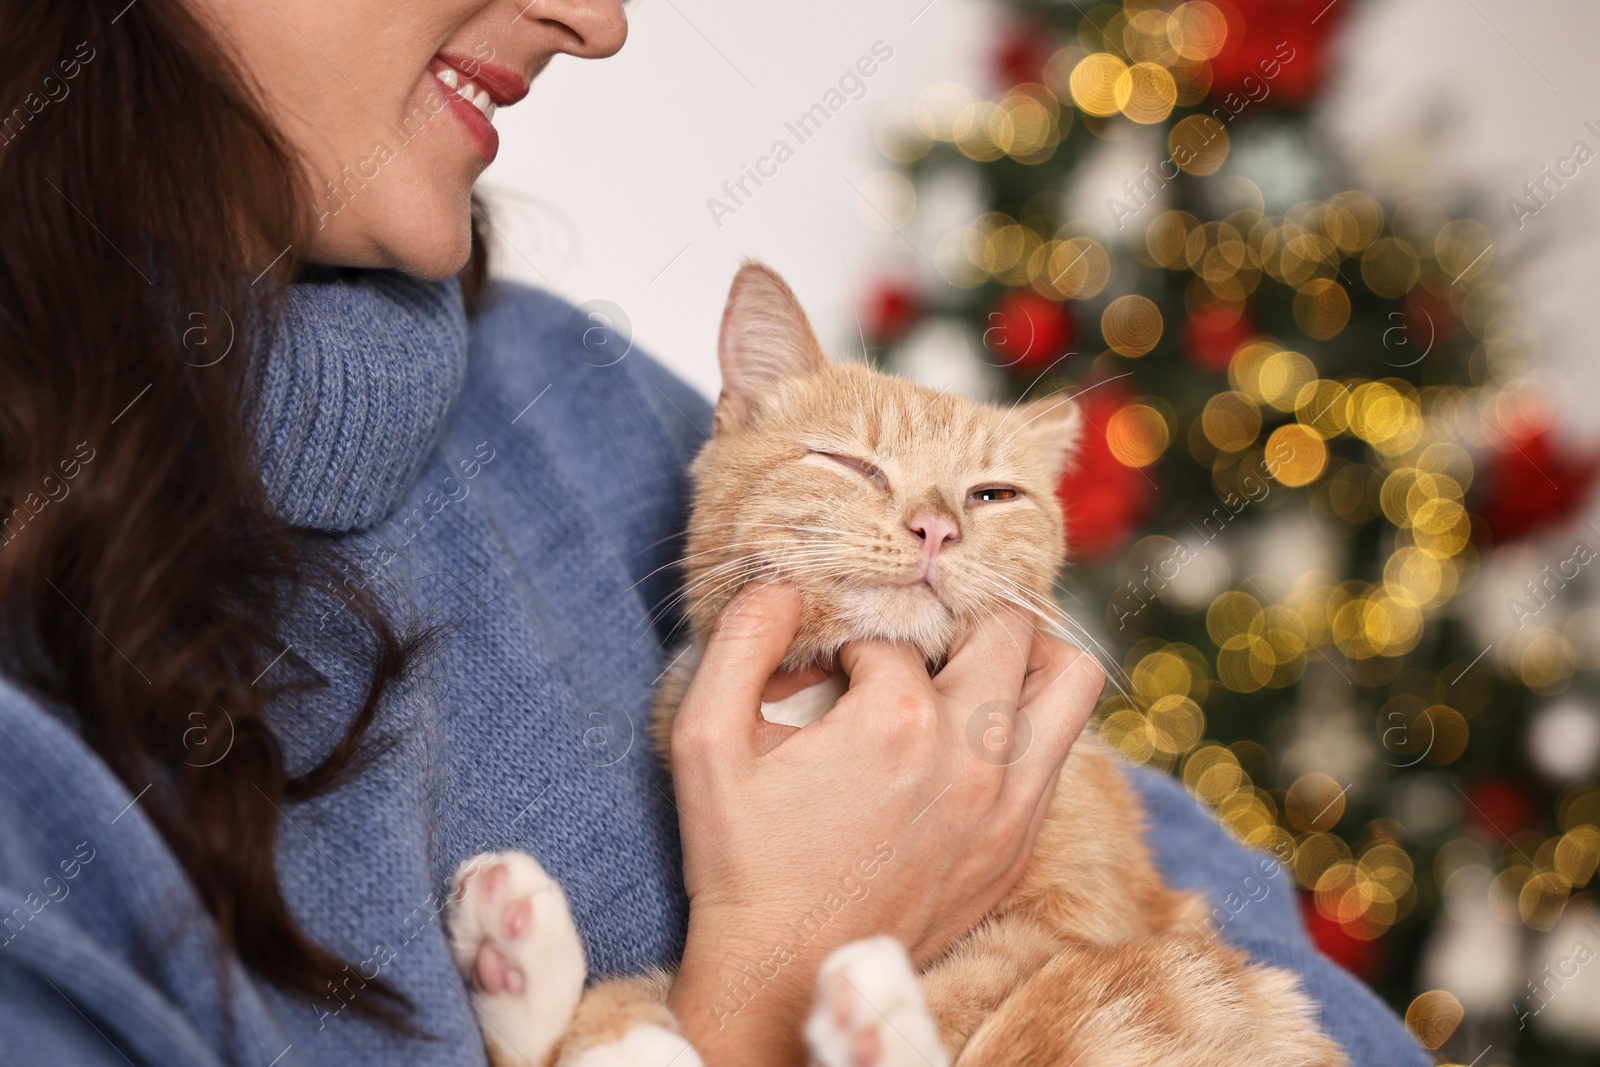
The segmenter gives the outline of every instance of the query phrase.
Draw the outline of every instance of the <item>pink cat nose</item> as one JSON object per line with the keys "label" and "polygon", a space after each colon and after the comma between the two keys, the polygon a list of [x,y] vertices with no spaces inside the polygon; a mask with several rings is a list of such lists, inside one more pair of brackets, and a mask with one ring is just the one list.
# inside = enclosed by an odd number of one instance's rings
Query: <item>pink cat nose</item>
{"label": "pink cat nose", "polygon": [[959,542],[960,538],[959,528],[953,519],[938,514],[920,513],[911,518],[906,524],[908,529],[924,542],[924,553],[930,558],[937,555],[947,542],[953,544]]}

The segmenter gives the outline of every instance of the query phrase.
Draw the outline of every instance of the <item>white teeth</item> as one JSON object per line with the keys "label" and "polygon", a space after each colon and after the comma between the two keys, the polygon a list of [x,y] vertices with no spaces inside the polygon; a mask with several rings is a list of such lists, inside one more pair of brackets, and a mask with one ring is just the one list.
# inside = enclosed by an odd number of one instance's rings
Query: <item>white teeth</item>
{"label": "white teeth", "polygon": [[462,99],[476,107],[487,118],[492,119],[496,109],[495,105],[487,92],[479,88],[453,68],[445,67],[437,72],[436,77],[459,95]]}

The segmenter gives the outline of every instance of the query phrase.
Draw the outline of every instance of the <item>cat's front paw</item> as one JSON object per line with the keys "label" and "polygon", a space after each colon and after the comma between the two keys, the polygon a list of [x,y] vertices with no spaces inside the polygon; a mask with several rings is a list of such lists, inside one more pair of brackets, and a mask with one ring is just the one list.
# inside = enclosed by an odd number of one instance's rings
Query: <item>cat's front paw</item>
{"label": "cat's front paw", "polygon": [[472,1004],[478,1016],[496,1067],[540,1067],[565,1030],[581,997],[586,974],[585,956],[562,889],[531,856],[516,852],[483,853],[464,862],[453,876],[448,916],[451,947],[457,965],[472,990]]}
{"label": "cat's front paw", "polygon": [[702,1059],[680,1034],[659,1025],[641,1024],[629,1029],[618,1041],[584,1050],[571,1059],[563,1058],[562,1067],[673,1067],[703,1067]]}
{"label": "cat's front paw", "polygon": [[876,937],[846,945],[832,953],[824,963],[818,978],[814,1005],[805,1033],[815,1059],[824,1067],[946,1067],[947,1060],[918,981],[900,944],[889,937]]}

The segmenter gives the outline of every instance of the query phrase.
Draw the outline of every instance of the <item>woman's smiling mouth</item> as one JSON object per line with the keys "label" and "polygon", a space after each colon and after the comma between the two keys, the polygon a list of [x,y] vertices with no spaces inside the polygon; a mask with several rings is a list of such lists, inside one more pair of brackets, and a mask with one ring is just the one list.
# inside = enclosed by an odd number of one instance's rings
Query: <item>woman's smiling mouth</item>
{"label": "woman's smiling mouth", "polygon": [[527,95],[528,82],[511,69],[485,63],[471,57],[441,52],[430,61],[428,69],[443,91],[446,104],[461,120],[485,157],[492,162],[498,150],[499,136],[491,123],[498,108],[515,103]]}

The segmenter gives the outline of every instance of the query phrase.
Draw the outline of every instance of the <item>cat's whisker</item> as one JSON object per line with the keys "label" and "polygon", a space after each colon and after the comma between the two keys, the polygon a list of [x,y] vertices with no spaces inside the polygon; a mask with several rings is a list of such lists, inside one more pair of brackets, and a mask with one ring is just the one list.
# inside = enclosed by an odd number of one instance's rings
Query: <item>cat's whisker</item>
{"label": "cat's whisker", "polygon": [[[1003,582],[1029,600],[1031,608],[1044,620],[1055,625],[1061,632],[1054,635],[1072,641],[1093,657],[1116,690],[1137,707],[1143,707],[1148,703],[1140,697],[1131,677],[1105,646],[1081,623],[1054,601],[1013,581],[1003,574],[992,571],[986,578]],[[1037,605],[1048,605],[1048,612]],[[1007,597],[1013,604],[1017,601]]]}
{"label": "cat's whisker", "polygon": [[657,567],[643,576],[618,595],[619,599],[653,576],[667,569],[687,563],[689,560],[713,553],[756,545],[791,544],[798,543],[809,544],[814,542],[797,542],[791,538],[772,538],[766,540],[739,542],[726,545],[721,545],[683,556]]}
{"label": "cat's whisker", "polygon": [[719,528],[736,527],[763,528],[778,529],[790,532],[799,531],[812,532],[844,537],[860,536],[858,531],[840,528],[812,525],[796,522],[767,522],[737,521],[736,522],[695,524],[692,529],[696,532]]}
{"label": "cat's whisker", "polygon": [[[1134,372],[1130,371],[1104,379],[1063,398],[1067,402],[1075,402],[1080,397],[1091,391],[1111,382],[1131,376]],[[1054,410],[1053,406],[1045,409],[1014,430],[1006,439],[1008,441],[1038,418]]]}
{"label": "cat's whisker", "polygon": [[789,568],[798,574],[802,567],[818,569],[824,564],[840,562],[849,558],[848,546],[820,545],[805,552],[787,554],[782,560],[773,560],[768,553],[750,553],[720,563],[710,568],[671,597],[664,600],[648,617],[648,625],[654,626],[677,604],[708,584],[720,584],[732,572],[735,581],[747,580],[766,567],[751,569],[748,564],[759,562],[768,562]]}
{"label": "cat's whisker", "polygon": [[[750,580],[767,568],[745,570],[717,580],[714,587],[699,597],[684,613],[685,620],[692,616],[698,607],[714,597],[727,592]],[[786,562],[783,567],[788,577],[799,578],[809,577],[813,573],[825,576],[831,573],[838,557],[828,556],[809,560]],[[682,596],[687,596],[687,589]]]}
{"label": "cat's whisker", "polygon": [[1014,413],[1017,408],[1028,394],[1033,389],[1063,361],[1078,354],[1070,351],[1054,359],[1042,372],[1019,393],[1017,398],[1008,409],[1008,414]]}
{"label": "cat's whisker", "polygon": [[[852,393],[856,400],[858,421],[855,428],[858,436],[865,437],[864,431],[868,422],[867,407],[854,380],[854,376],[847,373],[843,376],[850,386]],[[863,346],[862,350],[863,360],[867,358],[865,341],[863,336]]]}

